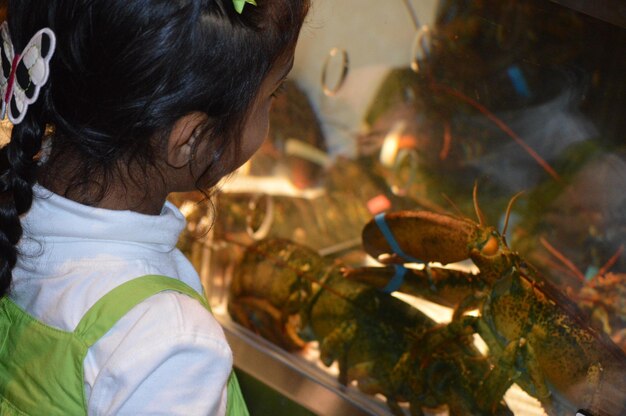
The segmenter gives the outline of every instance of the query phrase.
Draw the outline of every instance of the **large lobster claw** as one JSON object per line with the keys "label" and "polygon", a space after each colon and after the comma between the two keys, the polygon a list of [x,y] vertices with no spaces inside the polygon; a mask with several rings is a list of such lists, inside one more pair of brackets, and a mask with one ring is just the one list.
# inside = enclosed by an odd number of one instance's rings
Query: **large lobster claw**
{"label": "large lobster claw", "polygon": [[470,220],[426,211],[402,211],[379,216],[367,223],[362,232],[362,240],[365,251],[371,256],[384,263],[417,263],[438,262],[445,264],[461,261],[469,258],[470,252],[477,242],[489,240],[484,229]]}

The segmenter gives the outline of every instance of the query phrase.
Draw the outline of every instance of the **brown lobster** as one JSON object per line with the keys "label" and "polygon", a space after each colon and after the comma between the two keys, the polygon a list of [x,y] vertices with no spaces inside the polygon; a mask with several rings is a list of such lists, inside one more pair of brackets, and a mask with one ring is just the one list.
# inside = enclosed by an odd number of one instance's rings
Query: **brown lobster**
{"label": "brown lobster", "polygon": [[[424,340],[423,347],[433,351],[442,347],[441,340],[453,338],[460,334],[477,333],[487,343],[493,368],[479,384],[478,403],[482,409],[489,409],[499,402],[510,385],[516,383],[539,401],[550,415],[575,414],[580,408],[593,415],[626,415],[626,355],[604,333],[593,328],[575,304],[507,246],[504,236],[485,224],[476,200],[476,191],[473,198],[480,223],[465,218],[423,211],[409,211],[390,213],[369,222],[364,228],[362,235],[364,248],[372,256],[387,264],[425,262],[454,263],[470,258],[480,271],[475,274],[454,270],[427,266],[422,270],[408,269],[399,290],[456,307],[453,321]],[[387,268],[359,268],[348,273],[350,279],[378,287],[383,287],[394,270]],[[466,315],[466,311],[479,309],[479,316]]]}

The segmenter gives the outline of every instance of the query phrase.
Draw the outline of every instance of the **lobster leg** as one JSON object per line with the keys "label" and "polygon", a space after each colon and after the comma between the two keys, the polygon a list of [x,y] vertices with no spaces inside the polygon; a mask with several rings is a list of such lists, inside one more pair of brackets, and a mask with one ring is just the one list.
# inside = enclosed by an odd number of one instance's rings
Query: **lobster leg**
{"label": "lobster leg", "polygon": [[[543,407],[549,415],[560,414],[555,409],[551,394],[539,365],[534,348],[532,347],[532,343],[528,342],[523,338],[520,342],[523,349],[522,354],[524,363],[527,370],[529,379],[533,386],[526,386],[522,378],[518,384],[528,392],[532,387],[535,392],[534,396],[540,401]],[[529,337],[533,337],[532,332]]]}
{"label": "lobster leg", "polygon": [[396,400],[397,393],[393,387],[389,388],[392,384],[391,377],[385,377],[378,379],[372,375],[377,373],[375,369],[377,364],[372,361],[352,365],[348,370],[348,380],[356,380],[358,388],[363,392],[370,395],[381,394],[386,397],[388,407],[395,416],[404,416],[404,412]]}
{"label": "lobster leg", "polygon": [[357,325],[355,321],[346,321],[326,336],[320,343],[320,360],[327,366],[331,366],[333,362],[338,361],[340,374],[339,375],[339,380],[341,384],[345,385],[349,382],[348,378],[346,357],[350,346],[356,333]]}
{"label": "lobster leg", "polygon": [[511,342],[504,350],[503,354],[500,356],[492,370],[481,384],[479,391],[478,398],[480,407],[484,409],[491,409],[499,403],[506,392],[515,381],[516,375],[516,370],[514,363],[520,347],[519,343]]}

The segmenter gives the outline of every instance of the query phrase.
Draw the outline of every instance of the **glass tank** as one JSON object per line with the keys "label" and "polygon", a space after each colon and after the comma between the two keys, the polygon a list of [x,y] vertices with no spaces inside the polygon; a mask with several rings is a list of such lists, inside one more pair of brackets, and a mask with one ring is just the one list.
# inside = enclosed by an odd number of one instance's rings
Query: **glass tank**
{"label": "glass tank", "polygon": [[[193,193],[173,197],[190,221],[179,245],[200,271],[215,313],[225,327],[235,353],[235,365],[248,372],[252,353],[240,345],[252,345],[260,356],[291,368],[296,376],[282,386],[276,365],[259,372],[264,380],[318,414],[626,415],[626,65],[626,7],[620,1],[467,0],[315,0],[297,48],[294,70],[273,107],[270,133],[261,150],[234,175],[223,182],[211,205]],[[320,407],[315,384],[359,408],[349,411]]]}

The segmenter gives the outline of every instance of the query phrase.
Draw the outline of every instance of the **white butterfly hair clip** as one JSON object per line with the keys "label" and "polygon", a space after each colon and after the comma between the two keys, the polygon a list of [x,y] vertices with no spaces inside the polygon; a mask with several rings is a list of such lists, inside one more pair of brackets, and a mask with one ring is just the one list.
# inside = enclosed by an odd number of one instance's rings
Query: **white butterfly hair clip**
{"label": "white butterfly hair clip", "polygon": [[54,53],[56,45],[56,38],[54,32],[49,28],[43,28],[33,35],[21,54],[16,54],[11,39],[7,22],[5,20],[0,27],[2,42],[2,47],[0,51],[0,62],[1,66],[0,77],[0,89],[2,100],[0,118],[3,119],[8,112],[8,119],[15,125],[20,123],[24,118],[29,105],[33,104],[38,98],[41,87],[47,82],[50,71],[49,63]]}

